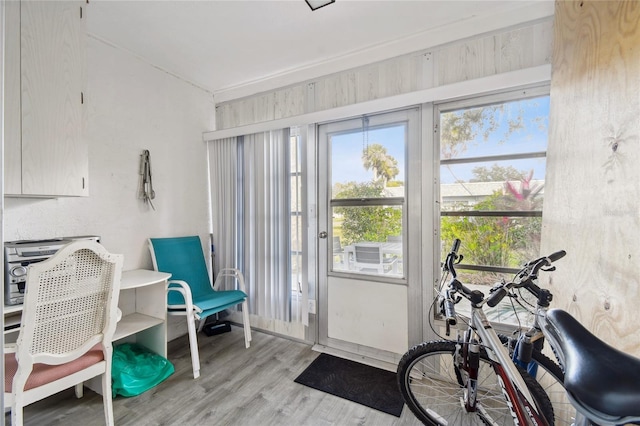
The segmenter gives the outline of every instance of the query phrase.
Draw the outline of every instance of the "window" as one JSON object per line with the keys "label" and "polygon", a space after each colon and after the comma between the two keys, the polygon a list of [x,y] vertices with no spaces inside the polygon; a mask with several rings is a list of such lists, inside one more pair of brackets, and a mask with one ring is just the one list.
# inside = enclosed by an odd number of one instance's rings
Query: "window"
{"label": "window", "polygon": [[403,258],[404,251],[403,238],[405,207],[405,161],[409,128],[409,113],[405,111],[396,111],[333,124],[325,128],[329,152],[329,206],[331,237],[329,264],[331,271],[354,274],[381,275],[392,278],[403,278],[405,274]]}
{"label": "window", "polygon": [[[439,176],[441,253],[444,258],[455,237],[462,240],[460,252],[465,257],[459,267],[461,281],[472,285],[491,286],[504,275],[514,273],[525,262],[539,255],[548,133],[549,98],[547,89],[539,89],[440,105],[436,110],[436,123],[439,136],[440,162]],[[496,307],[490,319],[511,323],[513,311],[510,304],[508,309]]]}

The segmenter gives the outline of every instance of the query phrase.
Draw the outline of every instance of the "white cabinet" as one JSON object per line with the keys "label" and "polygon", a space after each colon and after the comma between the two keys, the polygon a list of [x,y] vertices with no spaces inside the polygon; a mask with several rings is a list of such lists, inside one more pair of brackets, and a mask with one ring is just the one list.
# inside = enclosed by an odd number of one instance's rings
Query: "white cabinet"
{"label": "white cabinet", "polygon": [[5,155],[4,174],[6,195],[39,196],[88,196],[88,145],[82,136],[84,91],[86,77],[86,14],[84,1],[5,1]]}

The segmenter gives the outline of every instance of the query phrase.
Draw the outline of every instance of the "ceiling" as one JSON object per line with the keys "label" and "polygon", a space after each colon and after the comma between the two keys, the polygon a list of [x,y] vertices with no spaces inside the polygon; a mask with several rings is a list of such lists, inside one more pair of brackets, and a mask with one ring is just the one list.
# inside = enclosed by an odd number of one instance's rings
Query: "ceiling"
{"label": "ceiling", "polygon": [[[89,6],[88,29],[90,36],[127,50],[146,61],[215,94],[223,93],[278,77],[289,78],[297,72],[323,67],[323,74],[337,71],[336,67],[326,68],[328,63],[359,64],[347,58],[359,57],[365,63],[417,50],[415,41],[440,29],[482,18],[486,19],[542,1],[521,0],[501,1],[479,0],[472,1],[404,0],[371,1],[367,0],[341,0],[312,12],[304,0],[202,0],[198,1],[176,0],[92,0]],[[412,50],[402,51],[402,42],[413,41]]]}

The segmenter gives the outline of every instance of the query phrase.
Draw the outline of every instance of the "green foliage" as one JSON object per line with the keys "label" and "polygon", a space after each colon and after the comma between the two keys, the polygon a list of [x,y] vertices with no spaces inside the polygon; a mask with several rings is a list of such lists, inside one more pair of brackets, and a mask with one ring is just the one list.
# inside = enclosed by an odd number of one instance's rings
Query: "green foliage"
{"label": "green foliage", "polygon": [[[441,221],[441,241],[451,242],[456,238],[462,239],[463,247],[462,252],[465,258],[465,263],[480,265],[515,267],[537,255],[541,230],[541,217],[462,217],[442,216]],[[473,210],[480,211],[486,211],[495,210],[509,198],[513,197],[509,194],[504,195],[497,190],[494,194],[473,206]]]}
{"label": "green foliage", "polygon": [[[357,207],[338,207],[334,208],[334,214],[342,217],[341,237],[344,245],[363,241],[382,242],[386,240],[389,235],[400,235],[402,228],[402,209],[384,206],[359,206]],[[351,182],[344,184],[337,185],[335,199],[378,198],[382,196],[384,188],[383,182],[378,181],[361,183]]]}

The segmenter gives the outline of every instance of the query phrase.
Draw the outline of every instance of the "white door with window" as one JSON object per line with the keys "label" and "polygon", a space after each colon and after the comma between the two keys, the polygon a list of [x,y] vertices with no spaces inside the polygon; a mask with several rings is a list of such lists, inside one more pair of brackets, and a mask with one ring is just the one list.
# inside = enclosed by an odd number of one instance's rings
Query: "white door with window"
{"label": "white door with window", "polygon": [[318,340],[321,345],[383,360],[394,361],[407,350],[410,333],[416,333],[422,318],[413,318],[421,309],[420,254],[420,189],[421,185],[419,108],[397,111],[318,125],[318,157],[319,161],[318,202],[319,331]]}

